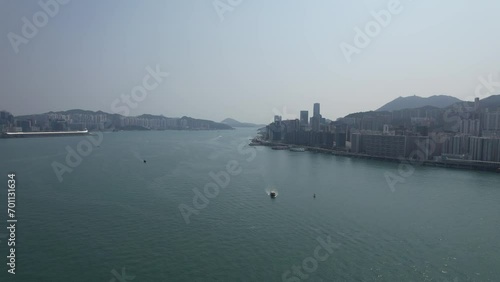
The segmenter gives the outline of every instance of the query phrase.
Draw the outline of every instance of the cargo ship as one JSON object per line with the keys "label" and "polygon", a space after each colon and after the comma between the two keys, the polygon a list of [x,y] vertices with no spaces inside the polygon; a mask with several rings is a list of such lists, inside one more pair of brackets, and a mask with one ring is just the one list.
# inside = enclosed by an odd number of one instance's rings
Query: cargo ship
{"label": "cargo ship", "polygon": [[17,138],[38,137],[44,137],[65,136],[75,136],[86,135],[90,135],[89,131],[86,128],[85,130],[77,131],[66,131],[44,132],[6,132],[2,133],[2,137],[5,138]]}

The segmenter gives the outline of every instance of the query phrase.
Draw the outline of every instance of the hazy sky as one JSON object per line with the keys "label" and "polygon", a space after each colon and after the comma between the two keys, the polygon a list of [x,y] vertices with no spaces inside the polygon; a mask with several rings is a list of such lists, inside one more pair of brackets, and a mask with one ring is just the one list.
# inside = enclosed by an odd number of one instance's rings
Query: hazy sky
{"label": "hazy sky", "polygon": [[349,64],[340,47],[342,41],[355,47],[355,28],[364,29],[373,18],[372,11],[387,10],[389,1],[340,1],[326,0],[306,1],[272,0],[219,0],[219,6],[235,4],[220,17],[212,0],[142,1],[93,1],[73,0],[63,6],[30,38],[19,44],[17,55],[8,34],[22,36],[23,16],[33,23],[33,17],[43,11],[38,1],[2,0],[0,12],[0,77],[1,91],[0,108],[17,115],[78,108],[112,112],[111,104],[123,94],[129,95],[134,87],[142,85],[147,65],[171,74],[131,111],[130,115],[149,113],[175,117],[186,115],[219,121],[227,117],[250,122],[268,123],[274,114],[280,113],[288,117],[297,116],[301,109],[312,111],[312,104],[319,101],[323,116],[332,119],[354,112],[375,109],[398,96],[447,94],[462,98],[473,96],[480,77],[494,74],[500,78],[500,2],[492,0],[467,1],[463,0],[401,0],[398,14],[392,14],[390,22],[371,38],[371,42],[352,55]]}

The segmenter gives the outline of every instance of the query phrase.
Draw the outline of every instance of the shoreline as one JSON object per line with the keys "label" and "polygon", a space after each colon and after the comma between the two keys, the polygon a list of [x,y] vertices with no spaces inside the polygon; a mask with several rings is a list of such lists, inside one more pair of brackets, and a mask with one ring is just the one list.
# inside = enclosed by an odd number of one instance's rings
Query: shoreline
{"label": "shoreline", "polygon": [[83,130],[85,131],[55,131],[33,132],[2,132],[0,136],[2,138],[10,139],[13,138],[26,138],[47,137],[51,137],[72,136],[82,136],[91,135],[91,133],[87,130]]}
{"label": "shoreline", "polygon": [[[289,147],[293,146],[302,147],[309,151],[313,152],[331,154],[331,155],[355,158],[378,160],[392,162],[400,162],[404,161],[412,163],[408,158],[396,158],[380,156],[375,156],[364,154],[359,154],[342,151],[331,149],[293,144],[280,143],[260,140],[258,143],[250,143],[254,146],[264,146],[268,147],[277,146],[285,146]],[[485,171],[500,173],[500,162],[475,161],[471,160],[455,160],[439,161],[427,160],[421,163],[415,165],[449,168]]]}
{"label": "shoreline", "polygon": [[51,132],[0,132],[0,139],[30,138],[47,137],[53,137],[76,136],[83,136],[92,135],[96,132],[100,132],[102,133],[107,132],[111,133],[124,132],[132,132],[155,131],[208,131],[231,130],[235,130],[235,128],[229,129],[147,129],[125,130],[110,130],[86,131],[88,132],[82,131],[73,131]]}

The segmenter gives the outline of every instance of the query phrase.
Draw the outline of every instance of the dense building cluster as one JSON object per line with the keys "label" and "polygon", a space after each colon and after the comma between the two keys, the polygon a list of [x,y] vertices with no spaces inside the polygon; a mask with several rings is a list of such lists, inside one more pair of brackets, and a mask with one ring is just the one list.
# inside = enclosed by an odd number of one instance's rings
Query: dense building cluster
{"label": "dense building cluster", "polygon": [[495,162],[500,162],[500,108],[495,111],[486,110],[479,110],[479,98],[473,103],[458,104],[444,109],[428,107],[387,112],[371,112],[352,114],[334,121],[329,121],[321,116],[319,103],[314,104],[313,116],[309,118],[306,110],[300,112],[300,119],[290,120],[282,120],[280,116],[275,116],[274,122],[268,125],[265,136],[267,140],[274,142],[331,149],[356,154],[396,159],[407,158],[418,158],[428,160],[464,160]]}
{"label": "dense building cluster", "polygon": [[129,117],[101,112],[75,110],[66,112],[56,113],[51,112],[44,114],[16,117],[5,111],[0,112],[0,128],[1,132],[24,132],[57,131],[80,130],[88,129],[89,130],[125,130],[129,129],[160,130],[176,129],[199,130],[222,129],[231,129],[231,127],[226,125],[207,120],[196,119],[187,117],[175,118],[169,118],[162,116],[148,115],[144,115],[136,117]]}

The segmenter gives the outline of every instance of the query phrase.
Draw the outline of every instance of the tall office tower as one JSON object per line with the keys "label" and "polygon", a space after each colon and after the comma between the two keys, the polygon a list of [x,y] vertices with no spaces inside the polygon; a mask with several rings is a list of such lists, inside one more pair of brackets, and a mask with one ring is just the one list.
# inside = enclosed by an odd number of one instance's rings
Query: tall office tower
{"label": "tall office tower", "polygon": [[305,126],[309,124],[308,111],[300,111],[300,124],[301,126]]}
{"label": "tall office tower", "polygon": [[479,99],[477,96],[474,101],[474,110],[477,112],[479,109],[479,105],[480,107],[479,103]]}
{"label": "tall office tower", "polygon": [[320,117],[320,103],[314,103],[313,113],[313,117]]}
{"label": "tall office tower", "polygon": [[319,132],[321,128],[320,127],[320,123],[321,121],[319,117],[312,117],[311,120],[312,131]]}

